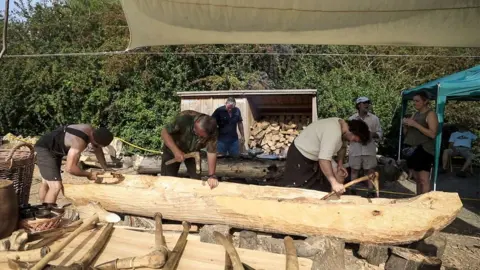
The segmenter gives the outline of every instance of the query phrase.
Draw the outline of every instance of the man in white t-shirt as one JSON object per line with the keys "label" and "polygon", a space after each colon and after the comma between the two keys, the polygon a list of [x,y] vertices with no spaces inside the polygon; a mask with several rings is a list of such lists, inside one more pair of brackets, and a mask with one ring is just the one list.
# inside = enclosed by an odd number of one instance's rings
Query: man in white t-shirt
{"label": "man in white t-shirt", "polygon": [[[335,118],[318,119],[306,127],[294,141],[288,150],[284,176],[281,180],[276,183],[280,186],[316,189],[312,187],[319,179],[320,170],[330,184],[332,190],[339,194],[345,193],[345,189],[343,185],[343,180],[348,174],[343,165],[346,150],[345,141],[367,143],[370,139],[370,132],[367,125],[362,120],[356,120],[346,121],[342,119],[333,117]],[[337,160],[338,164],[336,170],[332,164],[334,155],[337,155]]]}
{"label": "man in white t-shirt", "polygon": [[460,156],[464,157],[466,161],[461,169],[461,171],[457,173],[457,176],[462,177],[466,177],[466,173],[465,171],[470,165],[474,157],[474,155],[471,150],[472,146],[472,141],[476,140],[477,136],[471,132],[466,129],[463,125],[459,125],[459,131],[452,133],[449,139],[449,149],[445,149],[443,153],[443,168],[442,173],[446,172],[449,159],[452,156]]}

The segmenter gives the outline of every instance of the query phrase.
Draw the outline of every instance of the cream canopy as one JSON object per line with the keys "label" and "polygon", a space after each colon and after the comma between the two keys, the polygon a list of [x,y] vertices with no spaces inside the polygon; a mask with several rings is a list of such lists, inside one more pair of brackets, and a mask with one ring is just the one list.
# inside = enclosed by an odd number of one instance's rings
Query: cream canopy
{"label": "cream canopy", "polygon": [[322,44],[353,45],[390,45],[480,47],[480,0],[474,0],[256,0],[122,0],[122,6],[128,22],[131,37],[128,49],[147,46],[190,44]]}

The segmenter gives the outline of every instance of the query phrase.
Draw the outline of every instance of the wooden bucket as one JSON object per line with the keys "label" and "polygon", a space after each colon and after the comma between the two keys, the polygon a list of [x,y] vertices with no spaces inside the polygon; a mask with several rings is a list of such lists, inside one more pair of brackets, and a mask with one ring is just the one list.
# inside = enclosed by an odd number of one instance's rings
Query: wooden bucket
{"label": "wooden bucket", "polygon": [[19,211],[17,197],[14,187],[13,182],[9,180],[1,179],[0,180],[0,239],[10,236],[13,231],[15,231],[18,223]]}

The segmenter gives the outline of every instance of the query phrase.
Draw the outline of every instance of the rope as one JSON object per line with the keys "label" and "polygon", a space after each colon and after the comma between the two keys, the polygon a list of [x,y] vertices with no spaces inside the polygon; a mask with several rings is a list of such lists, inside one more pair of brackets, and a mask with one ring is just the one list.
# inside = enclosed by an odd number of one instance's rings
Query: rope
{"label": "rope", "polygon": [[115,138],[124,143],[130,146],[144,151],[158,154],[162,154],[162,152],[154,150],[147,149],[134,144],[126,141],[124,139],[117,137],[115,137]]}
{"label": "rope", "polygon": [[[416,194],[413,194],[401,192],[388,191],[384,190],[381,190],[378,192],[382,193],[391,194],[400,195],[404,195],[412,197],[417,196]],[[461,200],[474,201],[480,201],[480,199],[474,198],[464,198],[460,197]],[[353,190],[365,191],[369,191],[368,189],[360,188],[354,188]]]}

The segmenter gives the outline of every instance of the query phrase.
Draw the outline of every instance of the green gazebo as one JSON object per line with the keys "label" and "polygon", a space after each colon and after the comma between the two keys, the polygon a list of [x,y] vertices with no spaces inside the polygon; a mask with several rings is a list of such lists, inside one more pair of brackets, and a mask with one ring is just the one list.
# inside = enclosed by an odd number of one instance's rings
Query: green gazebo
{"label": "green gazebo", "polygon": [[[407,107],[407,102],[412,99],[415,94],[421,91],[425,91],[430,93],[431,97],[436,100],[436,111],[439,122],[439,132],[436,137],[435,159],[433,171],[433,189],[436,190],[439,162],[441,153],[442,127],[443,128],[445,107],[447,100],[469,101],[480,101],[480,65],[471,68],[433,81],[432,81],[411,89],[402,92],[402,116],[404,115]],[[400,157],[402,142],[402,123],[400,123],[400,136],[398,157]]]}

